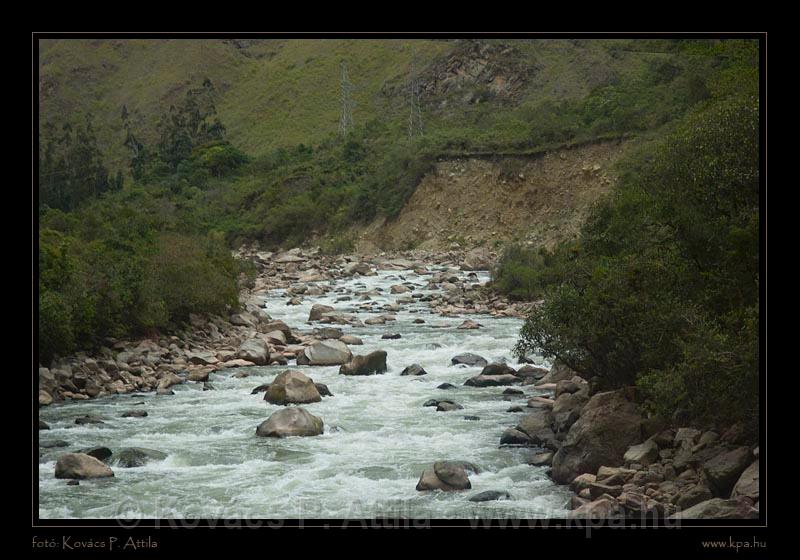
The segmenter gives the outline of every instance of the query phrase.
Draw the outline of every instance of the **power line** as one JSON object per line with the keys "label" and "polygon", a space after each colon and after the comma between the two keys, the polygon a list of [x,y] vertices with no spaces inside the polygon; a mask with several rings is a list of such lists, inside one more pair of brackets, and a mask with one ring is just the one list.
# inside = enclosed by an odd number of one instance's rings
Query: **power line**
{"label": "power line", "polygon": [[354,87],[349,78],[347,68],[346,61],[341,61],[341,82],[340,91],[341,111],[339,127],[339,132],[342,136],[346,136],[347,134],[354,126],[353,121],[352,110],[354,106],[354,102],[352,98],[352,94]]}
{"label": "power line", "polygon": [[420,83],[417,71],[417,53],[415,48],[412,56],[408,95],[409,112],[408,133],[410,140],[416,134],[420,136],[424,134],[420,101]]}

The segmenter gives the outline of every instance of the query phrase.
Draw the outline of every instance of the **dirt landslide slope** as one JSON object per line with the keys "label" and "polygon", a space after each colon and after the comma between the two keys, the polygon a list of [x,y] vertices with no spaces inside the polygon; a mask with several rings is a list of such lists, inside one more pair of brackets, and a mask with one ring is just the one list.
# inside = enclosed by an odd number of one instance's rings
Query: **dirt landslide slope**
{"label": "dirt landslide slope", "polygon": [[630,142],[614,140],[562,149],[531,157],[503,157],[456,159],[440,161],[433,172],[425,176],[398,217],[390,221],[380,219],[357,233],[358,252],[366,253],[382,250],[405,250],[415,248],[429,250],[476,246],[497,248],[510,241],[520,241],[529,245],[550,247],[561,241],[575,237],[591,206],[610,189],[615,180],[612,169]]}

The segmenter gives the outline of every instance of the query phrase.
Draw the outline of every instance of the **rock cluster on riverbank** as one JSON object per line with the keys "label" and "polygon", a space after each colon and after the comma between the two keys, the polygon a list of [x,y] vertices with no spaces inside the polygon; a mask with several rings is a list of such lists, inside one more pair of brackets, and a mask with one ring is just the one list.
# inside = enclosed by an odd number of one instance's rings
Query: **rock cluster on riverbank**
{"label": "rock cluster on riverbank", "polygon": [[592,392],[590,384],[563,366],[556,366],[535,386],[553,390],[555,399],[534,398],[527,405],[534,410],[521,418],[517,426],[506,430],[501,437],[501,444],[533,446],[550,450],[535,455],[529,463],[536,466],[551,466],[549,473],[554,482],[568,485],[576,493],[571,502],[572,516],[597,518],[612,517],[695,519],[711,517],[729,519],[758,517],[759,493],[759,448],[757,442],[747,441],[741,426],[735,425],[723,433],[689,427],[669,427],[657,417],[648,417],[641,408],[636,390],[631,387],[614,391]]}
{"label": "rock cluster on riverbank", "polygon": [[[309,322],[320,326],[309,333],[272,319],[263,307],[260,296],[272,289],[283,288],[291,298],[287,304],[297,303],[331,292],[327,281],[356,275],[369,276],[380,270],[413,270],[427,278],[427,288],[440,292],[425,299],[435,313],[447,316],[468,313],[481,313],[499,316],[522,316],[529,307],[511,303],[472,282],[463,280],[460,271],[488,269],[496,256],[484,251],[411,254],[407,256],[325,256],[314,250],[295,249],[282,253],[265,252],[249,247],[238,251],[236,257],[251,261],[258,272],[254,280],[246,281],[240,298],[242,308],[226,317],[192,315],[184,330],[171,334],[132,341],[107,339],[106,344],[91,354],[79,353],[39,367],[39,406],[46,406],[54,402],[91,399],[108,395],[147,391],[170,394],[172,386],[185,382],[207,382],[213,372],[228,368],[274,364],[288,365],[291,360],[312,365],[347,364],[353,357],[346,345],[361,343],[358,338],[326,325],[346,324],[357,326],[363,324],[357,317],[340,313],[330,306],[314,305]],[[389,322],[405,302],[400,300],[380,310],[369,300],[361,303],[360,310],[373,314],[365,322]],[[401,284],[405,292],[412,292],[411,288]],[[405,303],[416,301],[412,294]]]}

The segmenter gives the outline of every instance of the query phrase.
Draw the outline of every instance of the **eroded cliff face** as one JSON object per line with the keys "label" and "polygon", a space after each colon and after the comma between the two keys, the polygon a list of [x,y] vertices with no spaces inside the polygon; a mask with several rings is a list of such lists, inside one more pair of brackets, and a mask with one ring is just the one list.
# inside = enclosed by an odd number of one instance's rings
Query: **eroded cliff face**
{"label": "eroded cliff face", "polygon": [[393,220],[380,219],[357,232],[357,247],[362,252],[416,248],[431,250],[450,248],[456,243],[462,247],[485,246],[493,249],[515,240],[533,246],[549,247],[576,236],[592,205],[608,192],[616,180],[613,168],[629,145],[631,141],[613,140],[557,150],[539,155],[526,157],[505,157],[501,156],[451,159],[438,162],[433,172],[425,176],[398,217]]}

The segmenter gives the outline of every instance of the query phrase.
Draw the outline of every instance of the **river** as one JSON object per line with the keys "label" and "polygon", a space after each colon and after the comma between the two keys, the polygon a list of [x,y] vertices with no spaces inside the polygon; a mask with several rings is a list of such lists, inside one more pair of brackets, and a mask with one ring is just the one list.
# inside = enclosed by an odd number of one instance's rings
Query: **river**
{"label": "river", "polygon": [[[279,407],[265,403],[262,393],[251,395],[251,389],[270,380],[286,366],[253,367],[250,378],[234,378],[240,367],[210,374],[215,391],[202,391],[202,384],[188,383],[175,386],[173,396],[138,393],[49,406],[40,410],[40,416],[52,429],[39,432],[40,442],[66,440],[68,447],[40,449],[39,478],[39,514],[41,518],[200,518],[215,519],[412,517],[417,518],[534,518],[565,517],[570,492],[549,480],[544,468],[525,464],[534,449],[498,447],[502,430],[515,425],[520,415],[506,410],[541,392],[524,385],[525,396],[504,400],[502,387],[480,388],[463,386],[464,380],[481,372],[479,367],[450,366],[452,356],[471,351],[491,361],[509,360],[522,321],[485,315],[445,317],[434,314],[424,301],[403,305],[396,322],[358,328],[335,325],[365,342],[350,349],[358,355],[381,349],[388,351],[388,370],[384,375],[342,376],[336,367],[292,366],[329,387],[334,396],[304,407],[325,421],[323,436],[279,439],[256,437],[255,428]],[[335,289],[323,296],[305,299],[302,305],[287,307],[285,290],[274,290],[265,297],[266,312],[293,328],[312,329],[306,322],[312,303],[324,303],[365,320],[371,315],[359,310],[358,292],[383,288],[376,301],[389,304],[402,296],[389,295],[389,286],[405,281],[415,284],[414,294],[425,293],[426,278],[409,271],[382,271],[376,276],[350,278],[336,282]],[[53,477],[58,454],[96,445],[111,447],[146,447],[166,452],[168,458],[135,468],[114,468],[115,478],[88,480],[75,487]],[[480,474],[469,474],[473,489],[461,492],[416,492],[415,487],[422,471],[438,459],[467,460],[482,468]],[[445,398],[463,405],[465,409],[441,413],[422,404],[430,398]],[[484,490],[508,491],[513,499],[474,503],[467,498]],[[400,376],[403,367],[419,362],[429,374],[418,377]],[[102,416],[106,424],[75,425],[74,418],[88,414]],[[455,327],[468,317],[484,325],[480,330],[459,330]],[[147,410],[146,418],[120,418],[121,412],[134,408]],[[401,333],[401,339],[381,340],[385,333]],[[444,381],[457,386],[454,390],[437,389]],[[337,298],[355,293],[351,301],[337,302]],[[479,281],[489,280],[487,273],[479,273]],[[464,419],[468,415],[479,416],[479,421]],[[423,324],[412,323],[417,317],[427,321]]]}

